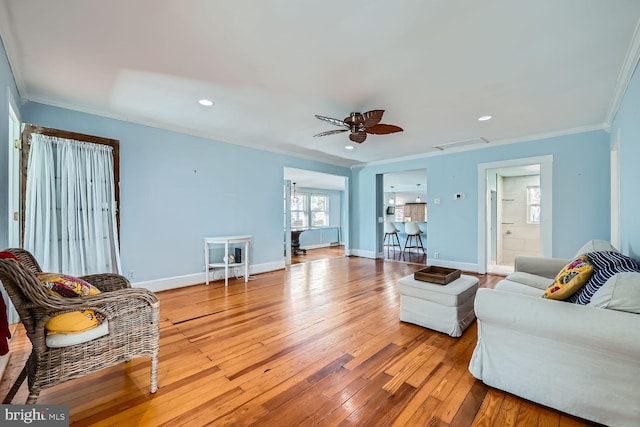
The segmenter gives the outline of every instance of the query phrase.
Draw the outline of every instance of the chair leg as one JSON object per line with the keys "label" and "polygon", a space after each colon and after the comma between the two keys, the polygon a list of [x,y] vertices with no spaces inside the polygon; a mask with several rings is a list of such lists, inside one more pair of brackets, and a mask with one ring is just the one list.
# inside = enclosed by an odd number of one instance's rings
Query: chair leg
{"label": "chair leg", "polygon": [[411,235],[407,235],[405,242],[405,243],[404,247],[402,251],[403,253],[406,252],[407,248],[411,248],[410,244],[411,240]]}
{"label": "chair leg", "polygon": [[24,367],[12,386],[8,393],[3,400],[3,404],[10,404],[18,390],[24,381],[27,375],[27,368],[26,363]]}
{"label": "chair leg", "polygon": [[419,241],[419,248],[421,248],[423,252],[423,254],[426,254],[421,237],[420,233],[419,235],[418,233],[417,237]]}
{"label": "chair leg", "polygon": [[402,252],[403,249],[400,243],[399,238],[397,233],[394,233],[393,236],[394,238],[395,236],[394,247],[397,246],[399,247],[401,252]]}
{"label": "chair leg", "polygon": [[40,391],[39,389],[37,390],[32,390],[29,395],[27,399],[26,404],[36,404],[37,400],[39,396]]}
{"label": "chair leg", "polygon": [[151,370],[150,391],[152,394],[156,392],[158,388],[157,382],[158,372],[158,356],[157,354],[152,357],[151,362]]}

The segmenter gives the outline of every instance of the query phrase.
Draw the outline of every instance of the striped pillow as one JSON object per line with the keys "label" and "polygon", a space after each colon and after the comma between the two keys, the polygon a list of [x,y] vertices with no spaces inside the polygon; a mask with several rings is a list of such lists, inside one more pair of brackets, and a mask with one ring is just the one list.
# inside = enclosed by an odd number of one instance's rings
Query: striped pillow
{"label": "striped pillow", "polygon": [[589,303],[593,295],[599,288],[605,284],[608,279],[617,273],[624,272],[640,272],[640,264],[635,260],[618,252],[608,251],[595,252],[587,253],[588,261],[593,267],[593,273],[591,277],[583,287],[570,297],[567,301],[578,304],[585,305]]}

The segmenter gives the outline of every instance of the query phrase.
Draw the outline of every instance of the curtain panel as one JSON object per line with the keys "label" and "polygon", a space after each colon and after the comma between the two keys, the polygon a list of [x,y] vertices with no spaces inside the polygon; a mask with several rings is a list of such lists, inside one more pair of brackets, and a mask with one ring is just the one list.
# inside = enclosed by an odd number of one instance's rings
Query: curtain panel
{"label": "curtain panel", "polygon": [[27,170],[24,247],[38,259],[44,271],[58,272],[76,276],[106,272],[121,273],[116,215],[115,189],[112,147],[103,145],[37,134],[32,134]]}

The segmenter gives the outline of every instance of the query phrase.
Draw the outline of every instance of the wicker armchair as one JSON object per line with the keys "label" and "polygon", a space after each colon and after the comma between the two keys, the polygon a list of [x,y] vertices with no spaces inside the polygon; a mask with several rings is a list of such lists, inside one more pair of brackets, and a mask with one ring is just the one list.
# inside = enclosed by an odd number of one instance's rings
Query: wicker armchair
{"label": "wicker armchair", "polygon": [[[35,404],[41,390],[136,357],[151,357],[151,394],[157,391],[157,379],[159,340],[159,301],[153,293],[145,289],[132,288],[128,280],[118,274],[100,274],[81,277],[102,291],[98,295],[75,298],[56,297],[42,287],[34,274],[41,271],[39,264],[28,251],[21,249],[7,249],[21,261],[0,258],[0,279],[18,312],[32,345],[32,351],[22,371],[4,400],[4,404],[10,403],[26,377],[28,377],[29,395],[26,404]],[[108,334],[87,342],[63,347],[53,348],[47,346],[45,324],[54,315],[85,309],[90,309],[103,314],[108,322]]]}

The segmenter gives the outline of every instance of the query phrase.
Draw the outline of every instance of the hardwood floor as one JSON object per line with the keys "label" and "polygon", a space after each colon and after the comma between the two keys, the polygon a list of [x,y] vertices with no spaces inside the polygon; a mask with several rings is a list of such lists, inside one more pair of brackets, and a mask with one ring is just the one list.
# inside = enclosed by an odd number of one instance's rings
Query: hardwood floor
{"label": "hardwood floor", "polygon": [[416,264],[420,264],[424,266],[427,264],[427,254],[420,252],[415,252],[395,250],[384,248],[384,259],[389,260],[395,261],[406,262]]}
{"label": "hardwood floor", "polygon": [[[157,293],[161,301],[161,337],[158,393],[149,395],[149,359],[136,359],[43,391],[37,403],[68,404],[73,425],[166,426],[232,425],[237,426],[334,426],[338,425],[385,426],[582,426],[591,424],[488,387],[473,378],[467,367],[477,339],[475,322],[459,339],[398,321],[399,298],[395,281],[421,268],[417,265],[352,257],[342,257],[294,265],[286,270],[257,275],[253,281],[231,280],[227,289],[221,281]],[[19,372],[31,348],[21,327],[12,342],[12,355],[0,388],[0,394],[5,393]],[[479,276],[481,286],[493,286],[501,276]],[[27,394],[25,384],[13,402],[24,403]]]}
{"label": "hardwood floor", "polygon": [[315,249],[308,249],[306,254],[293,255],[291,258],[292,265],[311,261],[315,261],[323,259],[335,258],[344,256],[344,246],[340,245],[341,246],[333,246]]}

